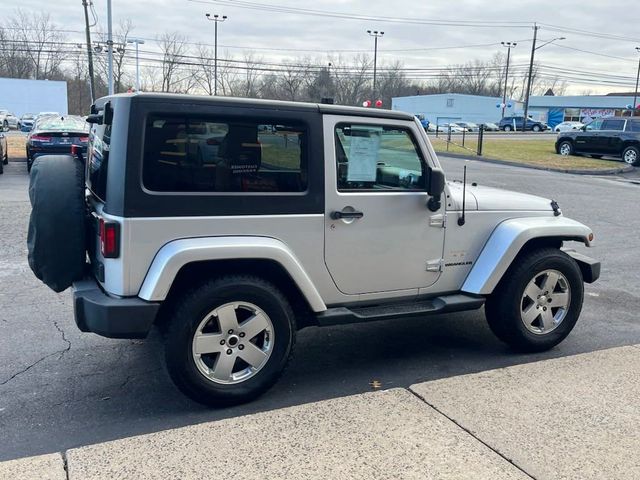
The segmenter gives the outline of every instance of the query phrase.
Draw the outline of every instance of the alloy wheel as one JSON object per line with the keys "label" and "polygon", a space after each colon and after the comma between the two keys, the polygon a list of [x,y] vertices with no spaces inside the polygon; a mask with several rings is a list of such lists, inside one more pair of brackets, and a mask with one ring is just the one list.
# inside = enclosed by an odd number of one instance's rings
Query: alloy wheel
{"label": "alloy wheel", "polygon": [[208,313],[198,325],[192,341],[192,354],[198,370],[210,381],[220,384],[236,384],[246,381],[256,375],[266,364],[273,350],[274,342],[274,327],[268,315],[257,306],[248,302],[238,301],[225,304]]}
{"label": "alloy wheel", "polygon": [[625,162],[626,163],[630,165],[635,165],[638,159],[638,155],[635,149],[628,149],[625,153],[623,158]]}
{"label": "alloy wheel", "polygon": [[571,302],[571,294],[568,279],[558,270],[549,269],[536,274],[527,285],[522,296],[520,311],[521,320],[526,328],[532,333],[540,335],[550,333],[560,325],[566,316]]}

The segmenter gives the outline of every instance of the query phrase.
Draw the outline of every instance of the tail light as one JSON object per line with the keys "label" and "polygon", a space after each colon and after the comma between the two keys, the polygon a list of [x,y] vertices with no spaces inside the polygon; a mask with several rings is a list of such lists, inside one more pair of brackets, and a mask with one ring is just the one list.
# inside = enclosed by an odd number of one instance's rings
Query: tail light
{"label": "tail light", "polygon": [[100,243],[102,256],[105,258],[117,258],[119,255],[119,235],[120,225],[116,222],[110,222],[100,218]]}
{"label": "tail light", "polygon": [[52,137],[50,137],[39,135],[33,135],[30,137],[31,141],[44,142],[50,142],[52,139]]}
{"label": "tail light", "polygon": [[79,139],[80,142],[84,143],[88,143],[89,139],[89,136],[80,136]]}

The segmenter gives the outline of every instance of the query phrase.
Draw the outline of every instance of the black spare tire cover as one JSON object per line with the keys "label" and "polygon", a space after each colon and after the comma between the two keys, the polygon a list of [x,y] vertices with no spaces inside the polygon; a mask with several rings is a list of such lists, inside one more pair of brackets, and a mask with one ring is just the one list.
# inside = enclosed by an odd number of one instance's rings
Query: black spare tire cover
{"label": "black spare tire cover", "polygon": [[31,169],[29,195],[32,208],[28,232],[28,262],[35,276],[56,292],[60,292],[71,286],[72,282],[82,278],[86,262],[85,243],[86,238],[85,221],[86,211],[84,197],[84,166],[81,161],[69,155],[46,155],[36,159]]}

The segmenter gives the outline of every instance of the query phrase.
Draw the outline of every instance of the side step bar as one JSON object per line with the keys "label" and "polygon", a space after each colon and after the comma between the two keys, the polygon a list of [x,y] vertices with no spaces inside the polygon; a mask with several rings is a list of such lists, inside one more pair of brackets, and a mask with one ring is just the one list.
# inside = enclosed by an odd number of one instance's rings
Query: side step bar
{"label": "side step bar", "polygon": [[414,317],[478,309],[485,303],[485,297],[467,294],[452,294],[419,301],[360,307],[340,307],[330,308],[316,315],[319,326],[326,326],[409,317]]}

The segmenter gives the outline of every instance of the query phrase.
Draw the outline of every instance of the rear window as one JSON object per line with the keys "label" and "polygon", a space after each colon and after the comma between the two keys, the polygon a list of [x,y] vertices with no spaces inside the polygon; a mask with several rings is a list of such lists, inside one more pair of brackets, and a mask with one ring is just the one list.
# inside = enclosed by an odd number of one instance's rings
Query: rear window
{"label": "rear window", "polygon": [[627,123],[627,130],[629,131],[636,132],[640,132],[640,120],[629,120]]}
{"label": "rear window", "polygon": [[89,124],[83,119],[79,117],[52,117],[46,117],[38,121],[37,128],[38,130],[57,131],[89,131]]}
{"label": "rear window", "polygon": [[146,119],[143,168],[143,184],[149,191],[164,192],[302,192],[307,190],[307,157],[308,129],[304,124],[290,121],[283,123],[275,119],[270,121],[239,118],[178,116],[154,114]]}
{"label": "rear window", "polygon": [[111,131],[111,125],[100,125],[94,124],[89,135],[89,142],[87,152],[87,176],[87,186],[101,201],[106,202],[106,197],[107,174],[109,155],[109,151]]}

